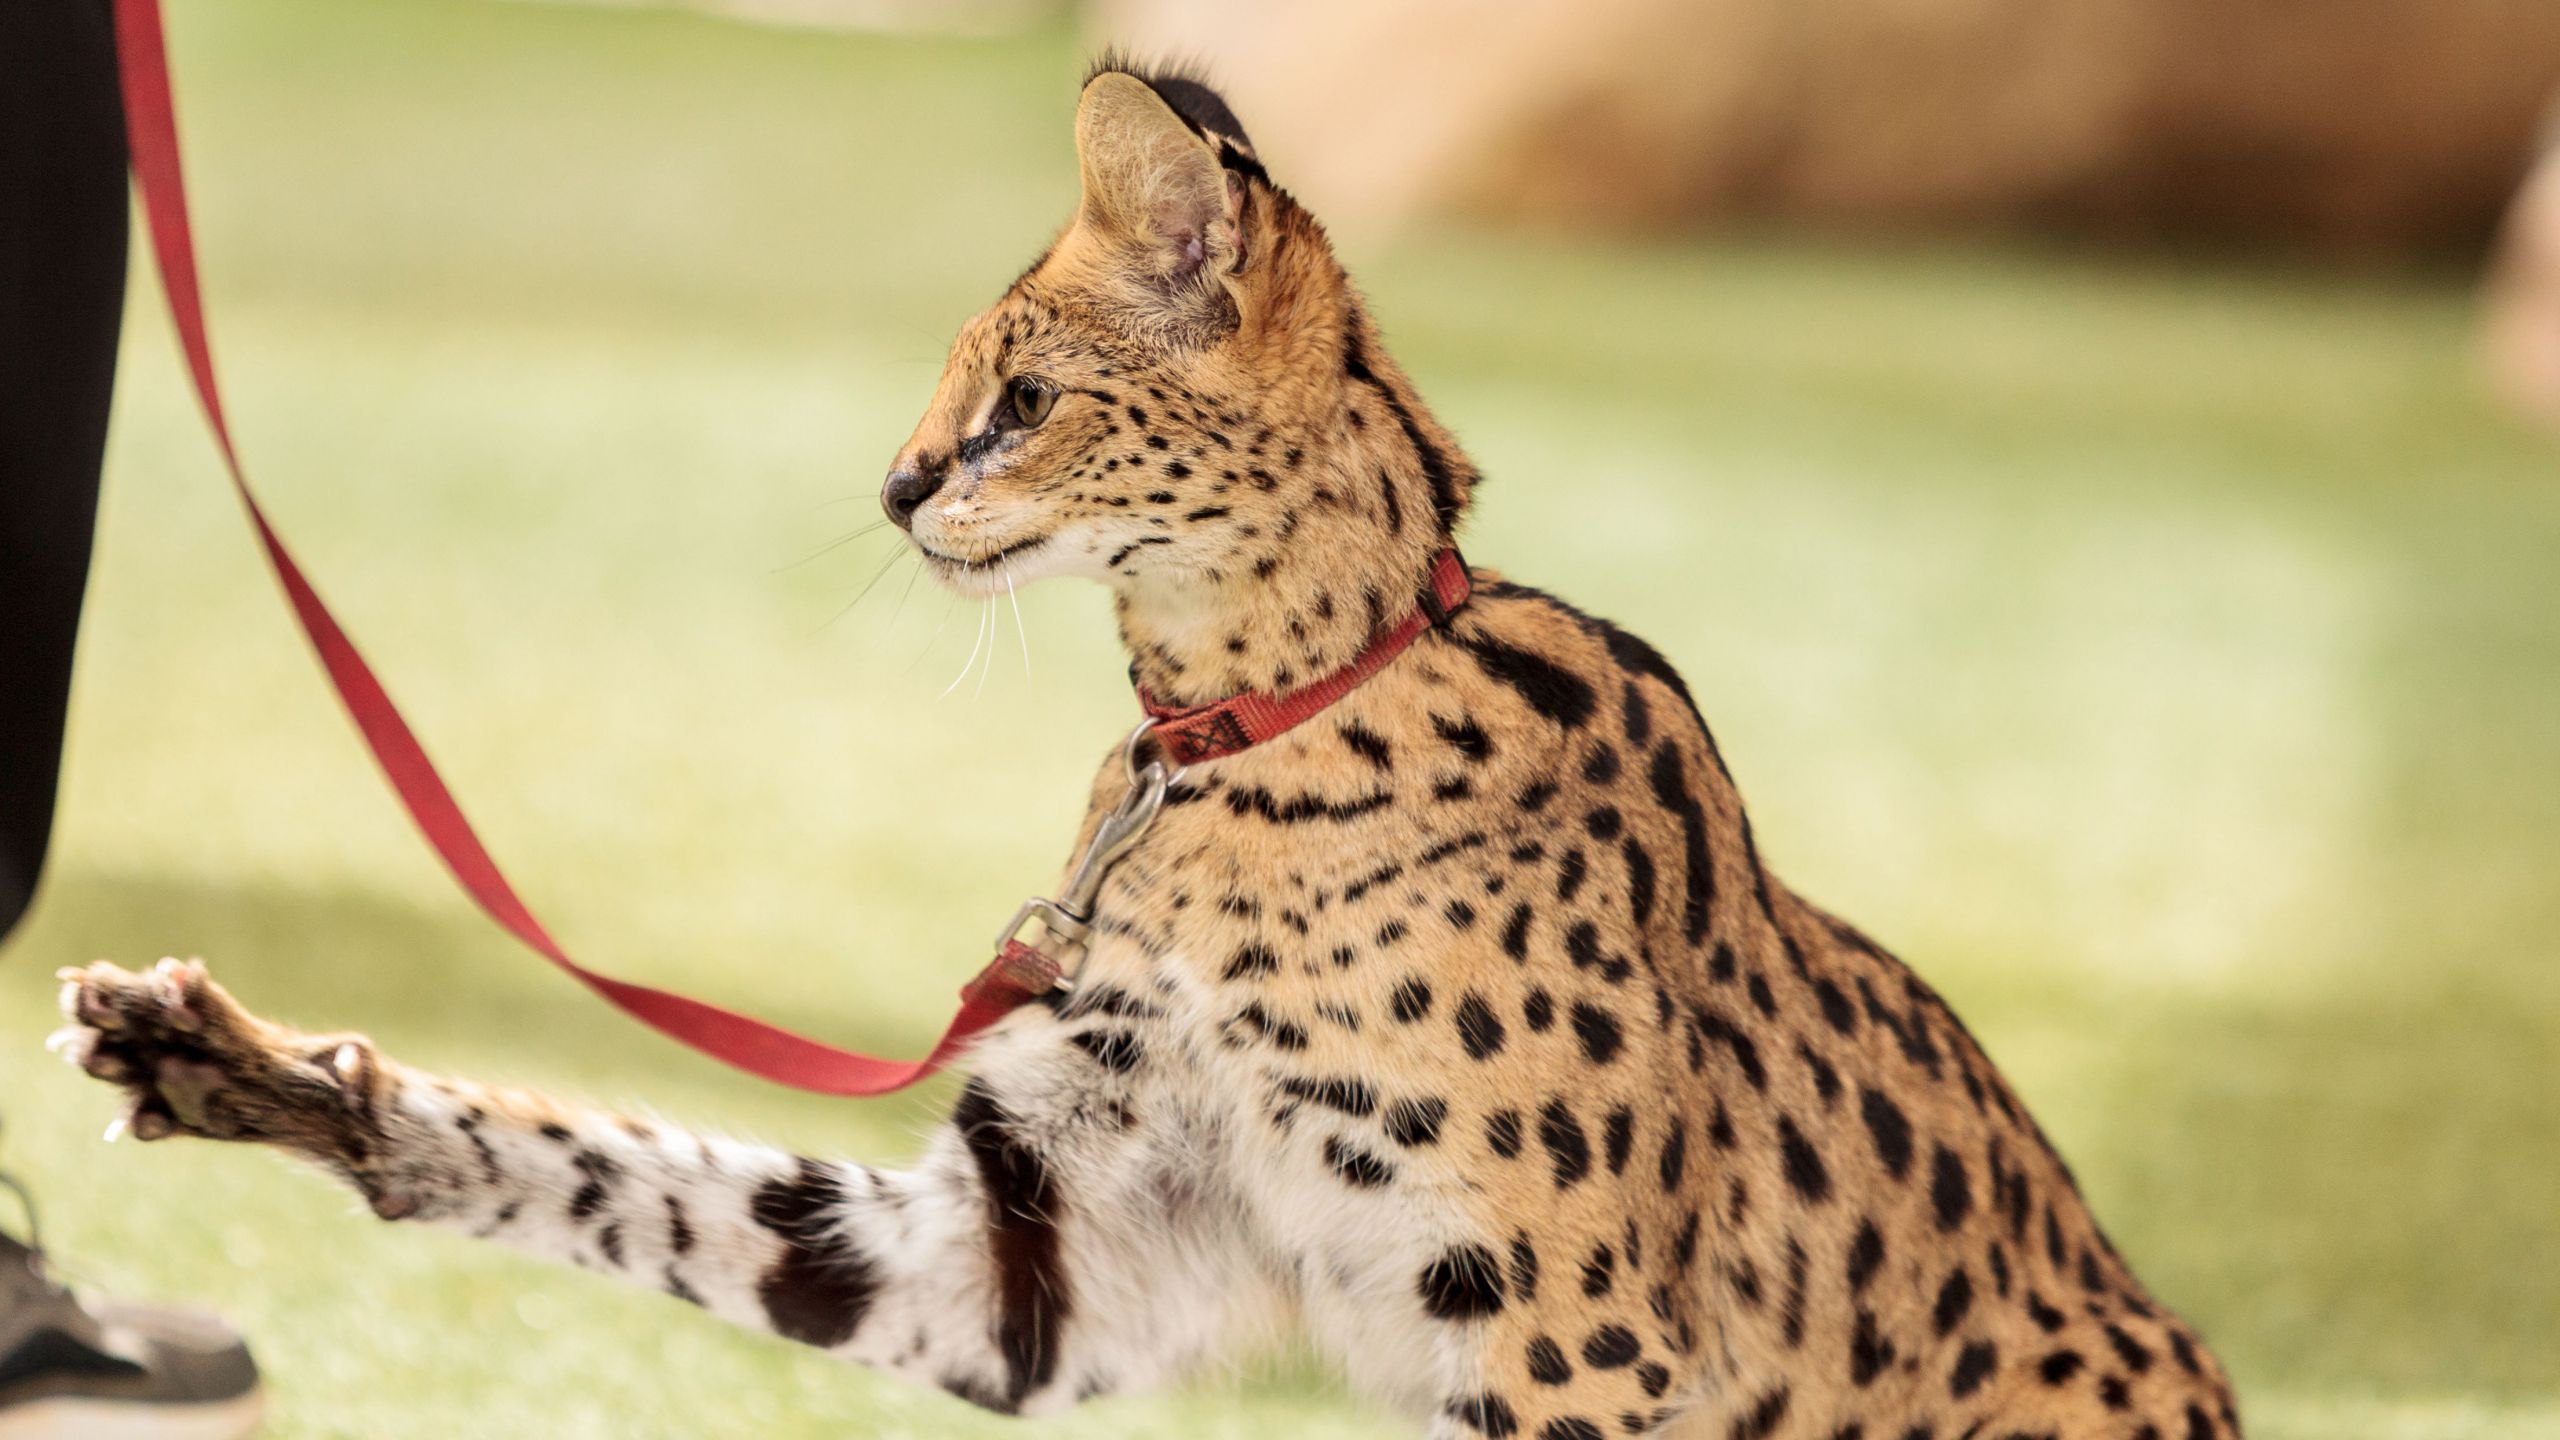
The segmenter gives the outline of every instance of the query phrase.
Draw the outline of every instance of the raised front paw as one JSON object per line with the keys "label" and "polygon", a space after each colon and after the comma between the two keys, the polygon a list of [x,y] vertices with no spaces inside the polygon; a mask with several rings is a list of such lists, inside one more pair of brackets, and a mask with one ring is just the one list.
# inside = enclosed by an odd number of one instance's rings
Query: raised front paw
{"label": "raised front paw", "polygon": [[380,1065],[370,1043],[357,1036],[315,1037],[263,1021],[246,1011],[212,980],[202,962],[166,959],[140,975],[104,961],[58,972],[65,1025],[48,1044],[71,1064],[127,1093],[126,1108],[110,1131],[152,1141],[177,1134],[274,1144],[351,1168],[361,1168],[372,1150]]}

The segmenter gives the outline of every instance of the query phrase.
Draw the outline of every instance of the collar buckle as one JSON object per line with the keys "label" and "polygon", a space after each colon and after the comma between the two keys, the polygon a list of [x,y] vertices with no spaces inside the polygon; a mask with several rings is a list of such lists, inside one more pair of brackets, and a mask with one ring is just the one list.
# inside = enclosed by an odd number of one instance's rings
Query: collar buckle
{"label": "collar buckle", "polygon": [[1138,762],[1139,749],[1152,730],[1152,721],[1139,725],[1124,744],[1123,759],[1131,787],[1114,811],[1105,816],[1076,860],[1057,898],[1035,896],[1026,900],[996,938],[1000,954],[1017,942],[1020,931],[1035,918],[1043,927],[1039,951],[1052,960],[1058,970],[1053,989],[1070,989],[1080,971],[1094,908],[1110,868],[1138,842],[1162,808],[1172,784],[1181,779],[1182,769],[1168,771],[1161,761]]}

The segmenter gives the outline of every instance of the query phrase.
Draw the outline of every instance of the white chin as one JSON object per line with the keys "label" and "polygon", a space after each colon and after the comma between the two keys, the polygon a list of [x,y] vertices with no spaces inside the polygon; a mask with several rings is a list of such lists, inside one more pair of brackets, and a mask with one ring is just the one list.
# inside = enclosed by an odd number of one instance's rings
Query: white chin
{"label": "white chin", "polygon": [[1002,595],[1038,580],[1063,575],[1100,574],[1098,563],[1083,555],[1072,542],[1053,535],[1038,544],[1011,551],[1000,549],[990,558],[968,562],[931,549],[925,552],[927,564],[939,582],[965,596],[978,597]]}

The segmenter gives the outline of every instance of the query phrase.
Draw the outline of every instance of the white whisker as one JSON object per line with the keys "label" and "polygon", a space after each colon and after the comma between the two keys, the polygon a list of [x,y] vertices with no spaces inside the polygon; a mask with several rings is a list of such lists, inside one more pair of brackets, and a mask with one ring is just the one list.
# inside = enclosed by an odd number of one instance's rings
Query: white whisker
{"label": "white whisker", "polygon": [[909,663],[907,672],[912,674],[938,645],[940,638],[947,628],[950,616],[957,603],[958,594],[946,590],[944,594],[946,602],[926,643]]}
{"label": "white whisker", "polygon": [[988,644],[985,664],[972,698],[982,697],[988,679],[992,674],[995,652],[1001,640],[992,595],[985,602]]}
{"label": "white whisker", "polygon": [[901,590],[890,624],[892,629],[902,617],[905,606],[915,587],[917,581],[925,571],[925,567],[920,563],[910,571],[908,580]]}
{"label": "white whisker", "polygon": [[1003,564],[1007,596],[1016,621],[1026,679],[1030,679],[1031,671],[1030,653],[1028,647],[1027,631],[1019,605],[1015,583],[1008,561]]}
{"label": "white whisker", "polygon": [[992,606],[990,601],[982,606],[980,623],[974,637],[972,647],[960,671],[941,693],[938,698],[946,697],[965,680],[985,643],[992,614]]}
{"label": "white whisker", "polygon": [[843,620],[896,564],[901,556],[913,553],[902,545],[889,554],[867,582],[859,589],[851,599],[820,626],[809,632],[813,635]]}
{"label": "white whisker", "polygon": [[797,560],[776,567],[769,573],[781,574],[804,566],[852,542],[875,532],[890,523],[885,517],[856,529],[822,546]]}

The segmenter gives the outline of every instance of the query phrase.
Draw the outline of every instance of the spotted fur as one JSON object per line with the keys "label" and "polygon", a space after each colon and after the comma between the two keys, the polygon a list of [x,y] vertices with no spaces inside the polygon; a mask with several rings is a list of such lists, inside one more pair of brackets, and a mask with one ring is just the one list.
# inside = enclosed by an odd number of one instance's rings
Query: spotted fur
{"label": "spotted fur", "polygon": [[[132,1092],[137,1134],[191,1133],[282,1145],[343,1176],[386,1217],[432,1221],[621,1276],[721,1315],[1017,1413],[1173,1382],[1290,1316],[1361,1390],[1445,1437],[1717,1436],[1737,1440],[2224,1440],[2240,1433],[2224,1372],[2188,1326],[2149,1295],[2096,1225],[2063,1163],[1974,1039],[1927,984],[1861,933],[1796,896],[1764,867],[1733,780],[1681,677],[1643,640],[1483,570],[1472,603],[1345,700],[1270,744],[1189,771],[1151,832],[1108,876],[1081,984],[992,1031],[950,1121],[904,1171],[795,1157],[425,1075],[378,1057],[361,1038],[313,1039],[247,1016],[195,965],[71,975],[71,1058]],[[1086,84],[1076,122],[1085,191],[1075,222],[993,308],[969,323],[889,485],[890,505],[944,579],[964,588],[1076,573],[1110,584],[1137,675],[1176,703],[1303,683],[1340,665],[1407,609],[1468,506],[1477,474],[1389,357],[1315,221],[1272,181],[1230,110],[1205,85],[1109,62]],[[1116,761],[1093,787],[1096,815],[1120,798]]]}

